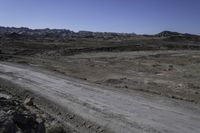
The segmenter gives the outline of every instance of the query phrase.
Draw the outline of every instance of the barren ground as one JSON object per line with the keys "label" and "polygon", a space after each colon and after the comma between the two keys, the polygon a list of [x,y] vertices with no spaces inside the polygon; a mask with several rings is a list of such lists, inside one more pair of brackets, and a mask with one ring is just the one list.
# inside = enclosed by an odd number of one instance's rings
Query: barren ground
{"label": "barren ground", "polygon": [[177,51],[150,51],[128,52],[110,52],[86,53],[69,56],[43,56],[39,55],[32,57],[22,58],[19,62],[19,58],[16,62],[25,63],[31,63],[39,66],[48,69],[62,73],[66,75],[81,79],[86,80],[90,82],[107,86],[123,89],[127,91],[132,90],[136,90],[144,92],[151,93],[158,95],[162,95],[168,97],[176,99],[199,103],[200,99],[200,85],[199,81],[200,77],[200,55],[199,51],[189,50],[179,50]]}
{"label": "barren ground", "polygon": [[3,91],[11,93],[14,96],[25,97],[28,95],[35,98],[34,102],[38,108],[51,115],[51,117],[65,125],[65,127],[68,131],[85,133],[92,132],[113,132],[126,133],[130,132],[161,133],[196,133],[200,132],[200,105],[199,107],[200,99],[200,52],[199,54],[200,45],[199,41],[186,38],[173,37],[172,38],[138,36],[134,37],[115,37],[110,39],[100,38],[75,38],[71,39],[67,38],[64,39],[47,37],[46,39],[42,37],[37,38],[23,36],[18,38],[6,36],[0,37],[0,81]]}
{"label": "barren ground", "polygon": [[152,94],[146,94],[133,91],[126,91],[119,89],[108,88],[83,81],[75,79],[51,72],[33,67],[22,65],[0,63],[1,83],[5,86],[14,87],[8,90],[15,91],[19,96],[29,92],[36,98],[36,104],[43,105],[43,109],[45,108],[47,112],[54,109],[53,114],[67,126],[76,130],[76,132],[117,132],[136,133],[140,132],[157,133],[181,133],[186,132],[195,133],[199,132],[200,112],[200,108],[194,104],[166,98]]}

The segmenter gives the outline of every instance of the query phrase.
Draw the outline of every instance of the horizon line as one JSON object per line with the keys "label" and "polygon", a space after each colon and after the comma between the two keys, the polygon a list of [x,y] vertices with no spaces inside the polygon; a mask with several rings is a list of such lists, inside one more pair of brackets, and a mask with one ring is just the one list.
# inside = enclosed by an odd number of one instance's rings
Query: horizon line
{"label": "horizon line", "polygon": [[168,31],[166,32],[175,32],[183,34],[189,34],[196,35],[200,35],[200,33],[191,33],[183,32],[185,33],[181,32],[168,30],[161,30],[160,32],[156,33],[149,34],[147,33],[141,33],[139,34],[135,32],[123,32],[107,31],[101,31],[85,30],[76,30],[78,31],[66,28],[50,28],[46,27],[42,28],[36,28],[25,26],[4,26],[0,25],[0,27],[9,28],[19,28],[17,29],[22,28],[26,28],[32,30],[42,30],[46,29],[53,30],[67,30],[77,33],[83,31],[87,32],[100,33],[114,33],[125,34],[129,34],[144,35],[154,35],[164,32]]}

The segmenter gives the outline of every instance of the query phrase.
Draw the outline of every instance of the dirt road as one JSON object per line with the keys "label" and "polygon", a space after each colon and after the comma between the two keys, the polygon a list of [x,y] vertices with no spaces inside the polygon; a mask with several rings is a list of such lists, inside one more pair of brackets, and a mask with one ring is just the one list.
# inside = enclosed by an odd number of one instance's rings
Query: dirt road
{"label": "dirt road", "polygon": [[[0,63],[0,78],[7,80],[22,87],[22,89],[27,90],[36,95],[39,95],[48,101],[53,103],[64,112],[70,111],[75,115],[71,117],[73,120],[71,126],[78,129],[80,125],[74,125],[76,118],[81,118],[86,121],[90,121],[91,125],[87,126],[88,129],[82,130],[82,132],[106,132],[129,133],[138,133],[142,132],[147,133],[196,133],[200,132],[200,106],[186,102],[174,100],[157,96],[131,91],[125,91],[109,88],[99,86],[82,81],[74,79],[68,77],[29,66],[25,66],[7,63]],[[61,119],[66,116],[62,113],[57,116]],[[102,130],[99,130],[101,126]]]}

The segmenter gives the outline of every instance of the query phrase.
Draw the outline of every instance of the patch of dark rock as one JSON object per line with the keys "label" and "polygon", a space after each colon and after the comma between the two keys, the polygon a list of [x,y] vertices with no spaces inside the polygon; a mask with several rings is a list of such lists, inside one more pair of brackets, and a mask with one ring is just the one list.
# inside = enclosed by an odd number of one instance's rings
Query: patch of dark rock
{"label": "patch of dark rock", "polygon": [[37,118],[35,114],[33,114],[23,106],[23,104],[16,100],[12,99],[0,98],[0,133],[45,133],[46,131],[45,126],[43,121],[37,121],[38,118]]}

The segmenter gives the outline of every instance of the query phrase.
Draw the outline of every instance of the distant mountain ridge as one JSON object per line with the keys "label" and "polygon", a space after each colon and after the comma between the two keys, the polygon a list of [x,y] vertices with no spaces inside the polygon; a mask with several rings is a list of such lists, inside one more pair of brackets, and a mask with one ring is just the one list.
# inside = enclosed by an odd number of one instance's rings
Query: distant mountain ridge
{"label": "distant mountain ridge", "polygon": [[[65,38],[104,38],[123,37],[128,37],[137,36],[137,34],[133,33],[124,33],[106,32],[101,32],[83,31],[75,32],[70,30],[64,29],[48,29],[50,28],[42,29],[32,29],[24,27],[19,28],[13,27],[6,27],[0,26],[0,33],[1,37],[3,35],[17,37],[23,36],[42,37],[46,37]],[[152,37],[156,37],[173,38],[199,38],[200,36],[191,34],[174,32],[170,31],[164,31],[154,35],[149,35]]]}
{"label": "distant mountain ridge", "polygon": [[83,31],[75,32],[70,30],[62,29],[47,29],[49,28],[43,29],[31,29],[24,27],[19,28],[11,27],[2,27],[1,25],[0,30],[0,35],[7,34],[17,34],[22,35],[39,36],[43,36],[52,35],[62,37],[94,37],[106,37],[123,36],[134,36],[137,34],[133,33],[124,33],[106,32],[99,32]]}

